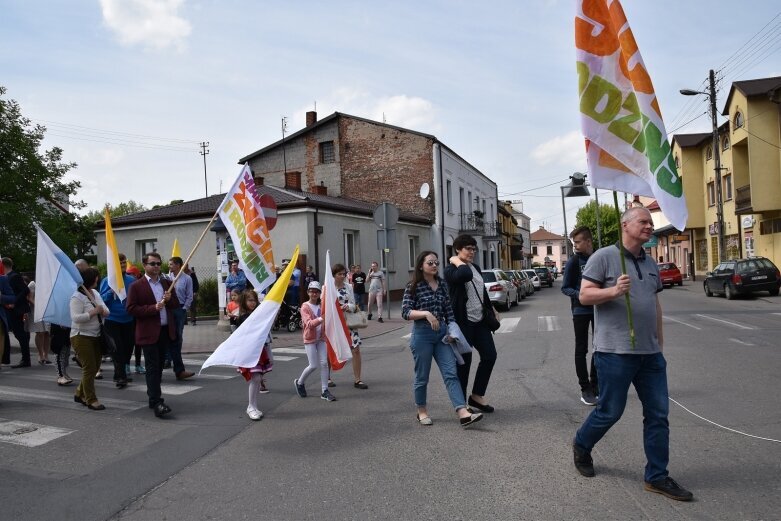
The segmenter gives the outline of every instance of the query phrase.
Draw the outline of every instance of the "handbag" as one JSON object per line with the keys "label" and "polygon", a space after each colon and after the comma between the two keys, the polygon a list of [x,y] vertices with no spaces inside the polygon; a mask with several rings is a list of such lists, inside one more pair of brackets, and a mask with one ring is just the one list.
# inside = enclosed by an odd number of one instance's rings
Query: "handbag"
{"label": "handbag", "polygon": [[114,339],[106,332],[105,325],[101,317],[99,317],[100,327],[100,333],[99,337],[101,346],[101,354],[105,356],[106,355],[112,356],[116,353],[117,349],[116,343]]}
{"label": "handbag", "polygon": [[496,332],[501,326],[500,321],[496,317],[495,313],[492,307],[489,308],[484,300],[480,297],[480,293],[477,288],[473,281],[470,281],[475,289],[478,299],[481,303],[483,310],[483,318],[481,322],[492,332]]}
{"label": "handbag", "polygon": [[350,329],[360,329],[368,327],[367,313],[363,311],[357,311],[355,312],[348,312],[344,314],[345,316],[347,327]]}

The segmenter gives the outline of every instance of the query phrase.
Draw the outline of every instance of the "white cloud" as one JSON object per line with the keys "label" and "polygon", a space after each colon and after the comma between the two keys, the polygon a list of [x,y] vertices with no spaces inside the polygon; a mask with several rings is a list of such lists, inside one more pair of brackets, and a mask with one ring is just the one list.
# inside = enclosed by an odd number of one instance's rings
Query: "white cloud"
{"label": "white cloud", "polygon": [[161,50],[171,46],[182,51],[186,39],[192,30],[189,22],[177,14],[185,0],[100,0],[104,23],[115,33],[122,45],[131,46],[139,44],[147,48]]}
{"label": "white cloud", "polygon": [[[382,122],[383,120],[388,124],[419,131],[433,133],[441,129],[436,117],[436,111],[432,102],[423,98],[404,94],[381,97],[377,97],[368,92],[359,89],[341,88],[336,90],[324,100],[318,100],[318,118],[323,117],[337,111]],[[312,110],[312,106],[296,111],[292,125],[293,129],[297,128],[297,123],[303,125],[306,111]]]}
{"label": "white cloud", "polygon": [[566,167],[576,170],[582,170],[586,168],[586,157],[584,139],[580,132],[574,131],[562,136],[557,136],[545,142],[538,145],[532,152],[532,156],[538,165],[543,166],[549,165]]}

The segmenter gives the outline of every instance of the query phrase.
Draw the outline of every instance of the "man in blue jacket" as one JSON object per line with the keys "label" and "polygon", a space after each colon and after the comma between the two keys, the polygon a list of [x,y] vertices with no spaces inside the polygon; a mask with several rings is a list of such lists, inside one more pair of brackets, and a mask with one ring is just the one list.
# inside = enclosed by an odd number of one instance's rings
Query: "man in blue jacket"
{"label": "man in blue jacket", "polygon": [[4,358],[6,350],[10,350],[10,342],[8,334],[9,329],[8,324],[8,318],[6,312],[6,306],[12,306],[16,299],[15,295],[5,275],[0,275],[0,358]]}
{"label": "man in blue jacket", "polygon": [[[13,307],[7,310],[8,326],[20,344],[21,356],[21,361],[11,367],[16,368],[25,368],[31,366],[30,357],[30,334],[25,329],[25,317],[30,313],[31,309],[27,298],[29,294],[29,288],[24,282],[21,275],[17,272],[13,270],[13,260],[8,257],[3,257],[2,261],[8,281],[15,296]],[[10,362],[9,353],[10,349],[3,355],[4,363]]]}
{"label": "man in blue jacket", "polygon": [[[108,285],[108,276],[101,281],[100,290],[101,297],[109,309],[110,315],[104,319],[106,333],[113,339],[116,346],[116,352],[112,357],[114,365],[114,381],[117,388],[124,388],[133,379],[128,377],[127,372],[134,347],[134,319],[126,310],[126,299],[122,300]],[[126,296],[130,286],[136,279],[131,275],[127,274],[127,260],[125,254],[121,253],[118,255],[125,288]]]}
{"label": "man in blue jacket", "polygon": [[593,306],[584,306],[579,300],[579,296],[583,269],[593,251],[592,233],[587,226],[576,227],[570,234],[573,242],[575,254],[568,261],[564,269],[561,292],[571,298],[571,307],[575,337],[575,367],[581,389],[581,401],[587,406],[596,406],[598,399],[598,381],[593,356],[590,365],[590,375],[586,359],[588,350],[588,332],[590,324],[593,336],[594,319]]}

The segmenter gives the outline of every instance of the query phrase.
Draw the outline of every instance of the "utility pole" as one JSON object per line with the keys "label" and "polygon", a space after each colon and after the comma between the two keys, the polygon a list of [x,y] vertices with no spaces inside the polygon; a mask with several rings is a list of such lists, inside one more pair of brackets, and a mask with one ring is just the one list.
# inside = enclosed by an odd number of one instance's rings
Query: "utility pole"
{"label": "utility pole", "polygon": [[199,146],[202,150],[199,152],[203,157],[204,172],[205,192],[205,197],[208,197],[208,185],[207,178],[206,161],[206,157],[209,153],[208,146],[209,148],[209,142],[201,142]]}
{"label": "utility pole", "polygon": [[711,69],[709,75],[709,89],[710,107],[712,123],[712,131],[714,167],[715,174],[716,196],[717,224],[718,228],[717,232],[719,252],[719,262],[725,261],[724,223],[723,212],[723,199],[721,177],[720,148],[718,131],[715,80],[715,71]]}

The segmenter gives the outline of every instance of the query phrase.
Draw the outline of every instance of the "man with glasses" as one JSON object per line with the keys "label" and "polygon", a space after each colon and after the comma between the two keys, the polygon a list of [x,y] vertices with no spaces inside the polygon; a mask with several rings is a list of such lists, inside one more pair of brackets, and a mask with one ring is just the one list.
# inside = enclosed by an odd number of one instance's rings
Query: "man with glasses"
{"label": "man with glasses", "polygon": [[[123,301],[109,286],[109,279],[106,277],[101,280],[100,295],[110,312],[109,316],[104,319],[105,332],[112,338],[116,347],[116,352],[112,355],[114,367],[114,381],[117,388],[124,388],[132,379],[127,374],[134,346],[134,319],[127,311],[126,305],[127,299]],[[125,290],[127,296],[130,286],[137,280],[131,275],[127,274],[127,260],[124,253],[118,254]]]}
{"label": "man with glasses", "polygon": [[[645,253],[643,246],[650,238],[654,229],[650,212],[646,208],[635,207],[627,210],[621,217],[623,248],[618,244],[599,249],[590,258],[585,267],[579,295],[580,303],[595,306],[594,356],[599,378],[600,396],[597,405],[577,432],[573,441],[574,465],[581,475],[591,478],[595,475],[591,453],[594,446],[622,416],[626,404],[629,387],[633,385],[642,404],[644,449],[647,461],[644,478],[646,490],[680,501],[690,501],[693,495],[675,482],[668,474],[669,452],[669,401],[665,358],[662,353],[663,345],[662,311],[658,294],[663,288],[656,261]],[[631,343],[627,315],[626,294],[631,300],[635,342]],[[621,255],[625,258],[627,274],[622,274]]]}
{"label": "man with glasses", "polygon": [[178,339],[173,312],[181,307],[175,292],[169,292],[170,282],[161,276],[161,256],[155,252],[144,254],[142,259],[145,274],[129,287],[127,302],[127,310],[136,320],[135,336],[136,344],[142,347],[146,364],[146,381],[149,406],[157,417],[162,417],[171,412],[171,408],[163,402],[161,388],[161,381],[165,351],[171,341]]}

